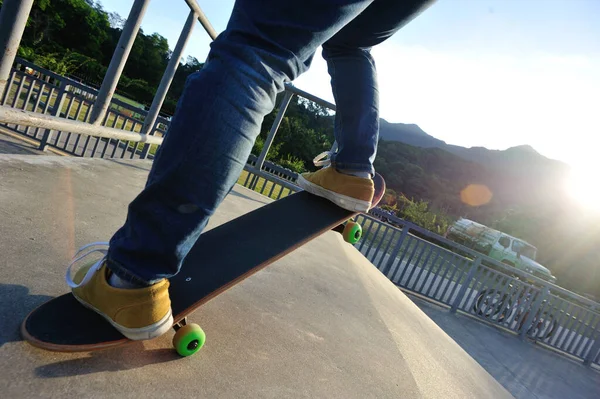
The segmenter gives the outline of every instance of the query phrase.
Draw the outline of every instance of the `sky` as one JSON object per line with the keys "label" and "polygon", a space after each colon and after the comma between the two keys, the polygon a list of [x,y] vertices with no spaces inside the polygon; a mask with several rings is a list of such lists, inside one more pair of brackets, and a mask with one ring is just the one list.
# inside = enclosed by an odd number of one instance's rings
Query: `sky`
{"label": "sky", "polygon": [[[373,49],[379,76],[381,117],[391,122],[414,123],[430,134],[449,143],[467,147],[482,146],[492,149],[503,149],[528,143],[545,156],[567,162],[577,170],[581,181],[596,177],[591,171],[600,172],[600,160],[597,155],[600,144],[600,113],[598,109],[600,90],[600,25],[596,22],[600,11],[600,0],[439,0],[387,41]],[[146,34],[157,32],[166,37],[173,49],[189,10],[184,0],[152,0],[141,25]],[[327,71],[319,50],[310,70],[294,82],[295,86],[333,102]],[[199,4],[217,31],[224,30],[233,5],[233,0],[198,0]],[[209,49],[209,38],[198,22],[185,53],[204,61]],[[117,0],[100,0],[105,10],[127,16],[133,1]]]}

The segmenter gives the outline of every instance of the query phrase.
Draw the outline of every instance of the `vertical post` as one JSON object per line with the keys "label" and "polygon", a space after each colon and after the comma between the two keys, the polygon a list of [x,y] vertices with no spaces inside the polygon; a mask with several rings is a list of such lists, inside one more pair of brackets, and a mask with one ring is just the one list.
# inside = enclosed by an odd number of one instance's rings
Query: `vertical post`
{"label": "vertical post", "polygon": [[[404,224],[402,228],[401,233],[395,248],[389,258],[387,263],[380,269],[386,277],[390,271],[397,256],[409,232],[409,224]],[[393,276],[387,277],[391,280]]]}
{"label": "vertical post", "polygon": [[530,328],[532,324],[534,319],[538,314],[540,310],[542,304],[549,292],[549,286],[544,286],[540,291],[537,297],[533,303],[528,307],[528,313],[527,317],[525,321],[522,325],[521,330],[519,335],[521,340],[524,340],[527,334],[527,332]]}
{"label": "vertical post", "polygon": [[278,113],[265,142],[262,150],[256,162],[255,168],[260,171],[262,168],[268,152],[276,134],[282,120],[294,94],[286,90],[284,97],[281,102]]}
{"label": "vertical post", "polygon": [[482,258],[478,256],[472,263],[471,267],[455,299],[452,304],[450,311],[452,313],[456,313],[461,301],[465,295],[469,286],[470,282],[474,277],[476,272],[482,261]]}
{"label": "vertical post", "polygon": [[135,0],[127,20],[123,28],[119,41],[115,50],[92,110],[90,121],[92,123],[98,125],[102,122],[108,109],[116,87],[137,34],[148,4],[150,0]]}
{"label": "vertical post", "polygon": [[[593,332],[590,336],[590,339],[593,339],[595,341],[584,360],[584,365],[589,366],[591,366],[592,362],[600,355],[600,332],[599,334],[597,329],[595,338]],[[595,312],[596,311],[595,306],[592,310]],[[597,323],[596,328],[600,325],[600,323]]]}
{"label": "vertical post", "polygon": [[[169,88],[179,64],[181,57],[193,30],[197,16],[193,11],[190,11],[186,21],[167,67],[163,75],[159,86],[153,99],[152,104],[145,118],[141,133],[151,135],[152,131]],[[150,144],[144,144],[140,158],[144,160],[147,156],[150,148]]]}
{"label": "vertical post", "polygon": [[191,10],[193,10],[198,20],[204,28],[207,33],[212,40],[215,40],[217,36],[217,32],[216,32],[203,12],[196,1],[197,0],[185,0]]}
{"label": "vertical post", "polygon": [[[54,104],[54,110],[52,114],[54,116],[60,116],[64,103],[66,97],[66,93],[68,85],[67,80],[62,80],[57,97]],[[52,129],[46,129],[43,135],[38,149],[42,151],[47,151],[48,143],[52,136]],[[47,101],[49,105],[51,100],[51,96],[49,95]]]}
{"label": "vertical post", "polygon": [[26,25],[27,20],[33,4],[33,0],[4,0],[0,12],[0,49],[2,52],[0,55],[0,97],[1,99],[7,86],[7,81],[15,58],[17,54],[19,45]]}

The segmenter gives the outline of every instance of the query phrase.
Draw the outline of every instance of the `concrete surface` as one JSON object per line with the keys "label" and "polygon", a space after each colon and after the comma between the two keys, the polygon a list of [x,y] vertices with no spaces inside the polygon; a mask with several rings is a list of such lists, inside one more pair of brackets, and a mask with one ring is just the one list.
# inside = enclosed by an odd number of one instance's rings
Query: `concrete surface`
{"label": "concrete surface", "polygon": [[[354,248],[344,243],[339,234],[330,232],[297,250],[208,303],[192,315],[191,319],[202,325],[208,336],[207,343],[200,353],[190,358],[179,358],[171,348],[171,333],[154,340],[104,352],[69,354],[48,352],[34,348],[21,340],[18,331],[19,323],[31,309],[51,297],[65,292],[64,271],[74,249],[88,242],[107,239],[124,220],[127,204],[143,186],[149,163],[38,156],[0,156],[0,386],[3,397],[222,397],[227,398],[254,397],[417,398],[505,398],[511,395]],[[210,227],[267,203],[264,197],[238,186],[213,218]],[[228,248],[215,250],[235,250],[235,243],[224,243]]]}
{"label": "concrete surface", "polygon": [[410,297],[420,308],[427,315],[452,338],[516,398],[557,399],[600,398],[600,372],[584,366],[581,362],[572,360],[562,355],[525,341],[521,341],[513,335],[460,314],[456,315],[451,314],[448,309],[438,306],[411,295]]}
{"label": "concrete surface", "polygon": [[14,133],[2,126],[0,126],[0,154],[10,154],[33,155],[35,154],[40,155],[44,153],[38,150],[33,140],[25,138],[21,139],[17,133]]}

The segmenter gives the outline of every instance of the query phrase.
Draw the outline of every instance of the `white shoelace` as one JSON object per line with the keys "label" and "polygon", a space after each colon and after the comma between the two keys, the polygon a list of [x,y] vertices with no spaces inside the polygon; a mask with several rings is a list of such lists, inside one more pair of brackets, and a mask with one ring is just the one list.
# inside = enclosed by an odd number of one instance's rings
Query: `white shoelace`
{"label": "white shoelace", "polygon": [[321,166],[323,167],[327,167],[331,165],[331,159],[330,159],[332,154],[331,151],[325,151],[316,156],[313,160],[313,164],[317,167]]}
{"label": "white shoelace", "polygon": [[[95,272],[100,269],[106,258],[108,251],[109,242],[93,242],[82,247],[77,251],[67,269],[65,279],[70,288],[76,288],[82,286],[91,280]],[[90,268],[81,282],[77,285],[72,279],[72,269],[75,264],[84,258],[96,252],[103,254],[103,257],[100,259]],[[85,251],[85,253],[81,253]]]}

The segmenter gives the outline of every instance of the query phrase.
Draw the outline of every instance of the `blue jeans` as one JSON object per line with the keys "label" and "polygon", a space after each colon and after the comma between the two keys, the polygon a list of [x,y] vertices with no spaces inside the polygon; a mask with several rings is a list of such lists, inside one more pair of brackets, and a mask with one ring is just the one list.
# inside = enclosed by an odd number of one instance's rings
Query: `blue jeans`
{"label": "blue jeans", "polygon": [[129,206],[126,223],[111,238],[107,266],[122,278],[142,284],[150,284],[176,274],[188,252],[196,241],[213,213],[232,188],[243,169],[265,116],[274,109],[277,94],[284,90],[284,83],[293,80],[308,69],[316,49],[322,44],[336,102],[335,137],[339,147],[331,162],[338,170],[374,172],[372,164],[375,158],[379,126],[377,81],[374,62],[370,54],[370,48],[388,38],[431,1],[424,0],[237,0],[226,30],[212,43],[208,59],[201,71],[190,76],[164,141],[157,154],[144,189]]}

